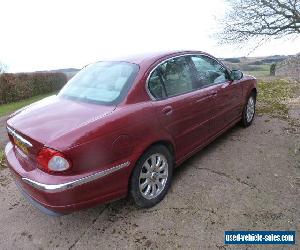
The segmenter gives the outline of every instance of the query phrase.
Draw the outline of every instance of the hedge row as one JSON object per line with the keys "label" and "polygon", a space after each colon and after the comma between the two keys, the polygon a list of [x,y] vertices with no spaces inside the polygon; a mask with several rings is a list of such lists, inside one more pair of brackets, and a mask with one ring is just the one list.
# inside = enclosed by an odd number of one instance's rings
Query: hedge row
{"label": "hedge row", "polygon": [[41,94],[44,94],[60,90],[63,87],[67,80],[65,74],[61,73],[20,73],[14,74],[10,73],[0,74],[0,105],[7,103],[14,102],[34,96]]}

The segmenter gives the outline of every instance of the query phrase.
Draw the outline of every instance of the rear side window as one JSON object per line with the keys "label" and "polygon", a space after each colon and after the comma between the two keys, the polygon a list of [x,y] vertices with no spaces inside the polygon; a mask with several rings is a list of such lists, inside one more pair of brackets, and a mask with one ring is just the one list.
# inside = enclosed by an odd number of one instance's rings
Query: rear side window
{"label": "rear side window", "polygon": [[150,75],[148,86],[149,84],[149,89],[151,93],[155,98],[160,99],[165,97],[163,96],[168,96],[168,97],[177,95],[189,92],[193,90],[193,83],[189,64],[185,56],[174,58],[169,60],[158,66],[154,72]]}
{"label": "rear side window", "polygon": [[149,90],[150,92],[155,99],[163,99],[167,96],[166,95],[165,89],[163,85],[162,77],[159,72],[159,69],[156,69],[151,75],[149,79],[149,84],[148,82]]}

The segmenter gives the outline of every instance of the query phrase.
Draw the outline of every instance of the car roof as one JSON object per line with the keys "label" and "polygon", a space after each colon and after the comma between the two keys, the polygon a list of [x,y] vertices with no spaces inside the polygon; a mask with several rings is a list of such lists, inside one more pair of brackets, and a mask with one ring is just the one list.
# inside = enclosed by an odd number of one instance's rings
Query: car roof
{"label": "car roof", "polygon": [[184,50],[180,50],[182,51],[173,51],[155,52],[145,53],[141,54],[124,56],[111,58],[110,57],[109,61],[122,61],[136,64],[141,66],[146,65],[150,65],[157,61],[161,59],[179,55],[190,54],[204,54],[208,55],[207,53],[200,51]]}

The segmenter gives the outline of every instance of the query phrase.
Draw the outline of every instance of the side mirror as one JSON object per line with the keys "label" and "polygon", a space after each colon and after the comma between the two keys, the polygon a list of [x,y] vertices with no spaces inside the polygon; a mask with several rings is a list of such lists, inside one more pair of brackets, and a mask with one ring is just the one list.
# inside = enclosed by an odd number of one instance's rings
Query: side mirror
{"label": "side mirror", "polygon": [[242,71],[238,70],[232,70],[230,74],[230,79],[233,80],[239,80],[243,78],[243,74]]}

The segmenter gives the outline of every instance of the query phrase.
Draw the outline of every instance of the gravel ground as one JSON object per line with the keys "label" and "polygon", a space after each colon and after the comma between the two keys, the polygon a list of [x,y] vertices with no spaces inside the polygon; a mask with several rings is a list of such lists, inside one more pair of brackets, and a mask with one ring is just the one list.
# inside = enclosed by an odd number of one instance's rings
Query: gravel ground
{"label": "gravel ground", "polygon": [[[7,169],[0,171],[0,243],[1,249],[106,249],[135,249],[154,248],[172,249],[176,248],[195,249],[248,249],[253,247],[246,245],[242,246],[224,245],[224,230],[296,230],[296,244],[288,249],[299,249],[300,209],[300,136],[299,129],[291,127],[291,123],[266,116],[256,117],[252,126],[246,129],[237,126],[227,132],[210,145],[190,159],[175,171],[173,184],[166,198],[158,205],[150,209],[137,209],[126,199],[102,206],[78,212],[62,217],[49,217],[41,213],[29,204],[21,195],[10,177]],[[263,246],[263,249],[286,249],[286,247],[278,245]]]}

